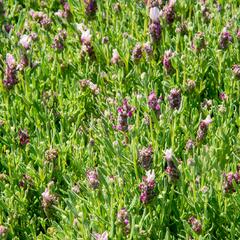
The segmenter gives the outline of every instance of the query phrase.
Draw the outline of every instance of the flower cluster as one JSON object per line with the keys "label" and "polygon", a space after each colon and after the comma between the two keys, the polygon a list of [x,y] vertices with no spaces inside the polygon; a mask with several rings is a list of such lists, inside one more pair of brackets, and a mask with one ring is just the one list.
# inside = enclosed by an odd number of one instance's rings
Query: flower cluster
{"label": "flower cluster", "polygon": [[170,106],[173,109],[177,109],[177,111],[180,107],[181,103],[181,91],[182,90],[178,89],[175,88],[171,90],[169,95],[168,98]]}
{"label": "flower cluster", "polygon": [[89,88],[94,95],[98,95],[100,91],[100,90],[97,85],[92,82],[91,80],[87,79],[82,79],[84,80],[80,80],[80,85],[84,90],[87,86]]}
{"label": "flower cluster", "polygon": [[192,49],[193,49],[197,52],[199,52],[206,47],[206,45],[205,36],[203,32],[200,32],[196,33],[193,39],[192,43],[191,47],[192,45]]}
{"label": "flower cluster", "polygon": [[224,28],[220,35],[219,46],[222,49],[226,49],[228,47],[229,43],[232,43],[233,42],[233,38],[229,32],[226,28]]}
{"label": "flower cluster", "polygon": [[147,147],[145,147],[140,150],[139,149],[138,156],[138,161],[141,166],[145,169],[149,169],[152,163],[153,153],[153,152],[151,144],[150,146],[146,148]]}
{"label": "flower cluster", "polygon": [[134,108],[127,103],[129,102],[125,99],[124,98],[122,106],[118,108],[118,125],[116,126],[114,126],[114,128],[120,131],[127,132],[129,127],[128,124],[128,118],[131,117],[132,117],[133,113],[135,110],[135,108]]}
{"label": "flower cluster", "polygon": [[17,67],[16,62],[14,56],[8,53],[6,57],[6,66],[5,73],[3,81],[3,85],[8,89],[12,88],[13,86],[17,84],[18,80],[17,79]]}
{"label": "flower cluster", "polygon": [[125,233],[128,234],[130,230],[130,225],[128,213],[126,209],[127,208],[122,208],[122,209],[118,211],[117,216],[118,222],[122,224],[124,228]]}
{"label": "flower cluster", "polygon": [[193,216],[191,216],[188,220],[188,222],[191,226],[193,231],[199,234],[202,232],[202,226],[200,222],[201,221],[199,221]]}
{"label": "flower cluster", "polygon": [[96,169],[92,170],[88,170],[87,173],[86,172],[88,182],[91,188],[96,189],[98,188],[99,184],[98,173]]}
{"label": "flower cluster", "polygon": [[161,26],[159,16],[160,18],[160,11],[158,7],[159,6],[153,6],[155,7],[151,7],[149,12],[150,18],[149,32],[152,40],[154,42],[158,42],[161,38],[162,29]]}
{"label": "flower cluster", "polygon": [[172,65],[171,60],[175,55],[176,54],[172,51],[170,50],[166,50],[168,51],[165,51],[163,58],[163,65],[167,73],[169,73],[173,70],[173,66]]}
{"label": "flower cluster", "polygon": [[171,0],[170,0],[168,4],[163,8],[163,14],[167,23],[170,24],[172,24],[174,22],[175,18],[175,11],[174,7],[175,1]]}
{"label": "flower cluster", "polygon": [[19,132],[18,132],[20,143],[22,146],[28,144],[30,142],[30,138],[28,134],[27,130],[25,130],[19,129]]}
{"label": "flower cluster", "polygon": [[45,190],[42,194],[42,206],[44,209],[45,210],[49,210],[49,208],[51,208],[57,201],[57,197],[53,194],[51,193],[51,189],[54,184],[53,182],[50,182]]}
{"label": "flower cluster", "polygon": [[212,120],[210,116],[208,115],[206,119],[202,120],[201,121],[199,125],[199,127],[197,133],[197,140],[200,141],[204,139],[207,133],[209,124],[212,123]]}
{"label": "flower cluster", "polygon": [[82,31],[81,39],[82,47],[81,51],[81,55],[85,56],[87,53],[90,57],[94,57],[95,55],[94,50],[91,43],[91,37],[92,37],[90,33],[90,30],[89,29],[83,30],[82,28],[81,33]]}
{"label": "flower cluster", "polygon": [[61,18],[69,19],[71,17],[71,13],[69,3],[64,1],[61,1],[62,7],[63,5],[63,10],[59,10],[54,14],[57,16]]}
{"label": "flower cluster", "polygon": [[240,65],[238,64],[234,64],[232,67],[232,71],[233,73],[236,77],[236,78],[240,79]]}
{"label": "flower cluster", "polygon": [[85,6],[85,11],[86,15],[91,16],[96,14],[97,8],[97,4],[96,0],[84,0]]}
{"label": "flower cluster", "polygon": [[240,171],[239,171],[240,169],[238,169],[238,171],[236,173],[230,172],[226,174],[224,174],[224,192],[227,193],[232,193],[236,191],[236,189],[234,187],[234,181],[236,185],[240,183]]}
{"label": "flower cluster", "polygon": [[52,21],[45,13],[32,10],[31,9],[29,13],[30,15],[33,19],[34,20],[38,22],[43,28],[49,28],[52,22]]}
{"label": "flower cluster", "polygon": [[51,162],[55,160],[58,156],[58,150],[56,149],[51,148],[45,152],[45,158],[46,162]]}
{"label": "flower cluster", "polygon": [[64,48],[64,43],[67,37],[67,33],[66,30],[61,30],[54,38],[54,42],[52,46],[55,49],[59,51],[62,51]]}
{"label": "flower cluster", "polygon": [[150,170],[146,172],[146,176],[144,176],[142,177],[142,181],[139,186],[140,192],[141,190],[140,201],[145,204],[146,204],[150,202],[154,196],[155,194],[154,190],[155,188],[155,175],[154,170]]}
{"label": "flower cluster", "polygon": [[165,159],[167,163],[167,167],[166,167],[165,171],[169,177],[172,182],[173,182],[179,179],[179,172],[173,160],[173,154],[172,149],[167,149],[165,152]]}

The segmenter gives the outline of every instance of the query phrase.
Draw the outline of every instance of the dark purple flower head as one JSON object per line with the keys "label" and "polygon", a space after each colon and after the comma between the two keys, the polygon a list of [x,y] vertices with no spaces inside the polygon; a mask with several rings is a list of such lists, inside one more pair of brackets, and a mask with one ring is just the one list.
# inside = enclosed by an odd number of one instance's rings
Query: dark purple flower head
{"label": "dark purple flower head", "polygon": [[236,189],[234,187],[234,183],[237,184],[239,184],[240,182],[240,175],[239,170],[238,168],[236,173],[230,172],[226,174],[224,172],[224,192],[227,193],[232,193],[236,191]]}
{"label": "dark purple flower head", "polygon": [[181,90],[179,89],[175,89],[175,88],[171,90],[169,95],[168,98],[170,106],[173,109],[177,109],[177,111],[180,107],[181,103]]}
{"label": "dark purple flower head", "polygon": [[165,154],[165,158],[167,165],[166,169],[165,170],[165,171],[169,177],[172,182],[174,182],[179,179],[179,172],[174,162],[173,157],[173,153],[172,149],[166,149],[164,153]]}
{"label": "dark purple flower head", "polygon": [[196,33],[193,39],[192,44],[193,45],[191,45],[193,49],[197,52],[199,52],[206,47],[205,36],[203,32],[200,32]]}
{"label": "dark purple flower head", "polygon": [[240,64],[236,64],[232,66],[232,70],[233,74],[237,77],[236,78],[240,79]]}
{"label": "dark purple flower head", "polygon": [[219,99],[223,101],[226,101],[228,99],[228,95],[227,97],[226,93],[222,92],[220,93],[219,94]]}
{"label": "dark purple flower head", "polygon": [[162,29],[160,23],[160,21],[156,21],[158,22],[154,22],[150,23],[149,27],[149,31],[152,41],[153,42],[157,42],[161,39],[161,35]]}
{"label": "dark purple flower head", "polygon": [[162,101],[162,97],[157,98],[157,96],[155,92],[153,90],[148,97],[148,105],[150,108],[158,113],[160,113],[160,102]]}
{"label": "dark purple flower head", "polygon": [[11,30],[11,28],[12,30],[14,26],[10,24],[6,23],[5,25],[4,23],[4,28],[7,33],[9,33]]}
{"label": "dark purple flower head", "polygon": [[85,6],[85,11],[86,15],[92,16],[90,15],[95,15],[97,10],[97,4],[96,0],[84,0]]}
{"label": "dark purple flower head", "polygon": [[202,226],[200,222],[193,216],[189,218],[188,221],[188,222],[191,226],[193,231],[199,234],[200,234],[202,230]]}
{"label": "dark purple flower head", "polygon": [[139,43],[137,43],[134,48],[132,52],[132,56],[131,57],[132,61],[136,61],[135,62],[139,61],[142,57],[143,52],[142,51],[142,45]]}
{"label": "dark purple flower head", "polygon": [[16,69],[19,71],[23,71],[29,64],[29,62],[28,57],[26,53],[22,54],[20,61],[20,63],[18,64]]}
{"label": "dark purple flower head", "polygon": [[92,170],[88,170],[86,174],[87,175],[87,179],[90,186],[91,187],[94,189],[97,189],[99,185],[98,173],[96,169]]}
{"label": "dark purple flower head", "polygon": [[197,140],[200,141],[204,139],[207,133],[209,124],[212,123],[212,120],[210,116],[208,115],[206,119],[202,120],[201,121],[199,125],[199,127],[197,133]]}
{"label": "dark purple flower head", "polygon": [[149,169],[152,163],[152,158],[153,152],[151,144],[150,146],[146,148],[147,147],[145,147],[140,150],[139,149],[138,157],[138,161],[143,168],[147,170],[148,169]]}
{"label": "dark purple flower head", "polygon": [[19,129],[18,135],[19,135],[20,144],[23,145],[25,145],[29,143],[30,142],[30,138],[28,134],[27,130],[23,130]]}
{"label": "dark purple flower head", "polygon": [[222,49],[226,49],[228,47],[229,43],[232,43],[233,41],[233,39],[231,35],[227,30],[228,29],[224,28],[220,35],[219,46]]}

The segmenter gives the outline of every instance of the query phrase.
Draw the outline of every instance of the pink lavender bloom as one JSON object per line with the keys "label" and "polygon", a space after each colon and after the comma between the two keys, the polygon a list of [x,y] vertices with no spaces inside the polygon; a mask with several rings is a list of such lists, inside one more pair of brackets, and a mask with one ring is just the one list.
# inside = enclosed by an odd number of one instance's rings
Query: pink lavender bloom
{"label": "pink lavender bloom", "polygon": [[25,50],[27,50],[31,47],[30,46],[32,39],[30,35],[27,35],[25,34],[21,36],[19,43]]}
{"label": "pink lavender bloom", "polygon": [[199,52],[206,47],[205,37],[204,33],[200,32],[199,32],[197,33],[196,33],[193,39],[192,44],[193,45],[191,45],[193,49],[197,52]]}
{"label": "pink lavender bloom", "polygon": [[226,93],[222,92],[220,93],[219,94],[219,99],[223,101],[226,101],[228,99],[228,95],[227,97]]}
{"label": "pink lavender bloom", "polygon": [[100,90],[97,85],[92,82],[91,80],[87,79],[82,79],[84,80],[80,80],[80,86],[84,89],[87,87],[91,90],[94,95],[98,95],[100,91]]}
{"label": "pink lavender bloom", "polygon": [[113,127],[116,129],[120,131],[127,132],[129,129],[128,122],[128,118],[131,118],[135,109],[129,105],[127,100],[125,99],[124,98],[122,106],[118,108],[118,123],[119,125]]}
{"label": "pink lavender bloom", "polygon": [[147,170],[148,169],[149,169],[152,163],[153,152],[151,144],[150,146],[146,148],[147,147],[145,147],[140,150],[139,149],[138,157],[138,161],[143,168]]}
{"label": "pink lavender bloom", "polygon": [[236,64],[232,66],[232,70],[233,74],[237,77],[236,78],[240,79],[240,65]]}
{"label": "pink lavender bloom", "polygon": [[232,43],[233,41],[233,39],[231,35],[227,30],[228,29],[224,28],[220,35],[219,46],[222,49],[226,49],[228,47],[229,43]]}
{"label": "pink lavender bloom", "polygon": [[30,138],[28,134],[27,130],[24,130],[24,131],[20,129],[19,130],[18,134],[19,136],[20,144],[23,145],[25,145],[29,143],[30,142]]}
{"label": "pink lavender bloom", "polygon": [[210,116],[208,115],[206,119],[202,120],[201,121],[199,125],[199,127],[197,133],[197,140],[201,141],[202,140],[204,139],[207,133],[209,124],[212,123],[212,120]]}
{"label": "pink lavender bloom", "polygon": [[117,50],[118,49],[113,49],[113,54],[112,55],[111,62],[112,64],[116,64],[119,63],[120,59],[120,56]]}
{"label": "pink lavender bloom", "polygon": [[143,52],[142,51],[142,45],[139,43],[137,43],[134,48],[132,52],[132,56],[131,57],[132,61],[136,61],[135,62],[139,61],[142,57]]}
{"label": "pink lavender bloom", "polygon": [[191,226],[193,231],[199,234],[200,234],[202,230],[202,226],[200,222],[193,216],[189,218],[188,221],[188,222]]}
{"label": "pink lavender bloom", "polygon": [[177,109],[177,111],[180,107],[181,103],[181,90],[177,89],[175,89],[175,88],[171,90],[169,95],[168,98],[170,106],[173,109]]}
{"label": "pink lavender bloom", "polygon": [[77,28],[79,28],[82,33],[81,37],[82,47],[82,55],[86,55],[87,53],[90,57],[94,57],[95,56],[93,47],[92,46],[91,41],[91,37],[92,37],[90,33],[90,30],[89,29],[85,30],[81,29],[82,28],[81,24],[80,27],[78,24]]}
{"label": "pink lavender bloom", "polygon": [[237,38],[240,42],[240,27],[237,31]]}
{"label": "pink lavender bloom", "polygon": [[150,170],[146,172],[146,177],[145,175],[142,179],[142,181],[139,186],[140,192],[141,190],[140,201],[145,204],[146,204],[150,201],[151,201],[155,194],[154,192],[155,184],[155,175],[154,170]]}
{"label": "pink lavender bloom", "polygon": [[97,4],[96,0],[84,0],[85,6],[85,11],[86,15],[87,15],[91,16],[96,14],[97,8]]}
{"label": "pink lavender bloom", "polygon": [[65,18],[67,19],[71,16],[70,7],[69,3],[64,1],[61,2],[61,3],[63,7],[63,10],[59,10],[54,14],[57,16],[61,18]]}
{"label": "pink lavender bloom", "polygon": [[97,233],[94,234],[94,236],[95,240],[108,240],[108,234],[106,231],[101,234]]}
{"label": "pink lavender bloom", "polygon": [[151,22],[149,26],[149,31],[152,41],[153,42],[157,42],[161,39],[161,35],[162,29],[160,23],[160,21],[156,21],[158,22]]}
{"label": "pink lavender bloom", "polygon": [[167,72],[168,73],[170,73],[173,69],[171,61],[172,58],[174,57],[175,53],[170,50],[166,50],[168,51],[165,51],[163,59],[163,65],[165,69]]}
{"label": "pink lavender bloom", "polygon": [[56,203],[57,199],[56,196],[51,193],[50,188],[52,185],[51,181],[50,183],[43,193],[42,194],[42,207],[46,210],[50,208],[50,206],[51,208],[53,204]]}
{"label": "pink lavender bloom", "polygon": [[160,11],[158,7],[151,7],[149,12],[149,16],[151,20],[151,21],[156,22],[160,21],[159,20],[160,15]]}
{"label": "pink lavender bloom", "polygon": [[91,187],[94,189],[97,189],[99,185],[98,173],[96,169],[92,170],[88,170],[86,174],[87,175],[87,179],[90,186]]}
{"label": "pink lavender bloom", "polygon": [[16,62],[14,56],[8,53],[6,57],[6,65],[5,73],[3,81],[3,85],[8,89],[12,88],[18,82],[17,77],[17,69]]}
{"label": "pink lavender bloom", "polygon": [[65,30],[61,30],[54,38],[54,42],[52,46],[55,49],[59,51],[62,51],[64,48],[64,44],[67,37],[67,32]]}
{"label": "pink lavender bloom", "polygon": [[148,106],[158,114],[160,114],[160,102],[162,101],[162,97],[157,98],[157,96],[155,92],[153,90],[153,93],[152,91],[148,97]]}
{"label": "pink lavender bloom", "polygon": [[8,231],[7,227],[6,227],[2,225],[0,225],[0,238],[5,237],[6,236]]}
{"label": "pink lavender bloom", "polygon": [[20,63],[18,64],[16,69],[20,71],[23,71],[29,64],[29,62],[28,57],[26,53],[22,54],[20,61]]}
{"label": "pink lavender bloom", "polygon": [[84,30],[82,31],[81,40],[82,44],[87,45],[91,44],[91,37],[92,37],[89,29],[88,28],[85,32]]}

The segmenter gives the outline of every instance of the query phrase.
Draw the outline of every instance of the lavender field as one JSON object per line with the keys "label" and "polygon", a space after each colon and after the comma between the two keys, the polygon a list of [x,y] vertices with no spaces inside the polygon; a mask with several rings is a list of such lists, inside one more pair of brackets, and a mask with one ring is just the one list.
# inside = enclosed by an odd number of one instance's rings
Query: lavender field
{"label": "lavender field", "polygon": [[162,240],[181,239],[240,240],[240,13],[240,0],[41,0],[0,0],[0,239],[15,240],[48,239],[119,240],[123,239]]}

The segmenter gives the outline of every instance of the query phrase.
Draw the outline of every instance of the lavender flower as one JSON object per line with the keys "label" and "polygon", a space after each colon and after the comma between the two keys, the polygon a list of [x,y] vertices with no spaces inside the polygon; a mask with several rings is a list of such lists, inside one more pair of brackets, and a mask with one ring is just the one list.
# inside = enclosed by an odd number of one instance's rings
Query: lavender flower
{"label": "lavender flower", "polygon": [[154,192],[155,184],[155,175],[154,170],[150,170],[146,172],[146,177],[145,175],[142,179],[142,182],[140,183],[139,188],[141,192],[140,199],[141,202],[145,204],[149,203],[151,201],[155,194]]}
{"label": "lavender flower", "polygon": [[91,16],[96,14],[97,8],[97,4],[96,0],[84,0],[85,6],[85,11],[86,15]]}
{"label": "lavender flower", "polygon": [[70,6],[68,2],[62,1],[61,0],[62,7],[63,5],[63,10],[59,10],[54,14],[57,16],[61,18],[63,18],[67,19],[71,17]]}
{"label": "lavender flower", "polygon": [[58,150],[56,149],[51,148],[45,152],[45,158],[47,162],[51,162],[55,160],[58,156]]}
{"label": "lavender flower", "polygon": [[80,30],[82,33],[81,37],[82,47],[82,55],[86,55],[87,53],[90,57],[94,57],[95,56],[93,48],[91,42],[91,37],[92,37],[90,33],[90,30],[88,29],[86,30]]}
{"label": "lavender flower", "polygon": [[88,170],[87,173],[86,172],[88,182],[91,188],[96,189],[98,188],[99,184],[98,173],[96,169],[92,170]]}
{"label": "lavender flower", "polygon": [[205,21],[205,22],[209,22],[211,19],[212,18],[211,13],[209,9],[206,4],[203,4],[201,8],[202,15]]}
{"label": "lavender flower", "polygon": [[235,182],[235,184],[239,184],[240,182],[240,178],[239,169],[237,169],[238,171],[236,173],[230,172],[226,174],[222,175],[224,176],[224,192],[227,193],[232,193],[236,191],[236,188],[235,190],[233,182]]}
{"label": "lavender flower", "polygon": [[195,144],[193,140],[189,139],[187,142],[185,147],[187,151],[188,151],[192,150]]}
{"label": "lavender flower", "polygon": [[67,37],[67,32],[65,30],[61,30],[54,38],[54,42],[52,46],[55,49],[59,51],[62,51],[64,48],[64,43]]}
{"label": "lavender flower", "polygon": [[87,86],[89,88],[94,95],[98,95],[100,91],[100,90],[97,85],[92,82],[92,81],[88,79],[83,79],[85,80],[80,80],[80,85],[84,90]]}
{"label": "lavender flower", "polygon": [[32,179],[29,175],[25,174],[24,174],[22,178],[19,182],[19,186],[25,189],[29,186],[33,186],[33,180]]}
{"label": "lavender flower", "polygon": [[42,27],[47,29],[48,28],[49,28],[52,22],[52,21],[47,15],[42,12],[37,12],[33,10],[32,11],[31,9],[29,13],[32,18],[39,23],[40,23],[40,24]]}
{"label": "lavender flower", "polygon": [[171,60],[175,55],[175,53],[170,50],[166,50],[168,51],[165,51],[163,59],[163,65],[165,69],[167,72],[168,73],[169,73],[173,70],[173,66],[172,65]]}
{"label": "lavender flower", "polygon": [[108,234],[106,231],[101,234],[97,233],[94,234],[94,238],[97,240],[108,240]]}
{"label": "lavender flower", "polygon": [[175,17],[174,2],[172,1],[170,1],[169,4],[166,5],[163,10],[163,14],[167,23],[170,24],[172,24],[174,21]]}
{"label": "lavender flower", "polygon": [[212,120],[210,116],[208,115],[206,119],[202,120],[201,121],[199,125],[199,127],[197,133],[197,140],[200,141],[204,139],[207,133],[209,124],[212,123]]}
{"label": "lavender flower", "polygon": [[113,49],[113,54],[112,55],[111,62],[112,64],[116,64],[120,62],[120,57],[118,52],[117,49]]}
{"label": "lavender flower", "polygon": [[186,35],[188,32],[188,25],[186,21],[182,22],[176,29],[176,32],[181,34],[182,35]]}
{"label": "lavender flower", "polygon": [[129,129],[128,123],[128,119],[130,116],[131,118],[133,113],[135,109],[136,108],[131,107],[126,99],[124,99],[123,102],[122,106],[118,108],[118,121],[119,125],[113,127],[116,129],[120,131],[127,132]]}
{"label": "lavender flower", "polygon": [[240,42],[240,27],[237,31],[237,38]]}
{"label": "lavender flower", "polygon": [[190,93],[191,92],[195,89],[196,85],[196,82],[194,80],[188,79],[187,82],[187,89]]}
{"label": "lavender flower", "polygon": [[233,39],[231,35],[227,30],[228,29],[224,28],[220,35],[219,46],[222,49],[226,49],[228,47],[229,43],[232,43],[233,41]]}
{"label": "lavender flower", "polygon": [[132,52],[132,56],[131,57],[132,61],[138,62],[136,61],[139,61],[142,57],[142,53],[143,55],[142,50],[142,45],[139,43],[137,43],[134,48]]}
{"label": "lavender flower", "polygon": [[152,163],[153,153],[152,147],[150,144],[150,146],[146,148],[147,147],[145,147],[140,150],[139,149],[138,157],[138,161],[143,168],[147,170],[148,169],[149,169]]}
{"label": "lavender flower", "polygon": [[206,47],[205,37],[204,33],[200,32],[199,32],[197,33],[196,33],[193,39],[192,44],[193,45],[191,45],[193,49],[197,52],[199,52]]}
{"label": "lavender flower", "polygon": [[159,18],[160,16],[160,11],[158,7],[154,6],[155,7],[151,7],[149,12],[150,16],[150,21],[149,30],[152,41],[155,42],[159,41],[161,37],[161,27]]}
{"label": "lavender flower", "polygon": [[29,62],[28,57],[26,53],[23,53],[21,56],[20,63],[18,64],[16,69],[20,71],[23,71],[29,64]]}
{"label": "lavender flower", "polygon": [[31,47],[30,46],[32,40],[31,35],[27,35],[26,34],[22,35],[20,39],[19,44],[20,45],[26,50],[27,50]]}
{"label": "lavender flower", "polygon": [[14,86],[18,82],[17,77],[17,71],[15,58],[10,54],[8,53],[6,57],[6,65],[5,73],[3,81],[3,85],[7,88],[9,89]]}
{"label": "lavender flower", "polygon": [[23,145],[25,145],[29,143],[30,142],[30,138],[28,134],[27,130],[24,130],[24,131],[20,129],[19,130],[18,134],[19,136],[20,144]]}
{"label": "lavender flower", "polygon": [[42,208],[43,206],[44,210],[47,210],[52,207],[52,205],[56,203],[57,199],[55,195],[52,194],[50,188],[52,187],[53,183],[54,182],[50,182],[45,190],[42,194]]}
{"label": "lavender flower", "polygon": [[171,90],[169,95],[168,98],[170,106],[173,109],[177,109],[177,111],[180,107],[181,103],[181,90],[177,89],[175,89],[175,88]]}
{"label": "lavender flower", "polygon": [[130,229],[130,225],[128,213],[126,209],[127,208],[122,208],[117,214],[117,216],[118,222],[122,224],[124,228],[126,234],[129,233]]}
{"label": "lavender flower", "polygon": [[173,160],[173,154],[172,149],[166,149],[165,152],[165,159],[167,163],[167,167],[166,167],[165,171],[169,177],[172,182],[174,182],[179,179],[179,172]]}
{"label": "lavender flower", "polygon": [[153,90],[150,95],[148,97],[148,106],[153,110],[159,115],[160,113],[160,102],[162,101],[162,97],[157,98],[157,96],[155,92]]}
{"label": "lavender flower", "polygon": [[0,225],[0,236],[1,238],[6,236],[8,231],[7,227],[6,227],[2,225]]}
{"label": "lavender flower", "polygon": [[146,42],[148,43],[144,43],[143,46],[143,50],[145,51],[147,59],[149,60],[152,56],[153,54],[153,49],[150,43]]}
{"label": "lavender flower", "polygon": [[240,65],[236,64],[232,66],[232,70],[233,74],[237,77],[236,78],[240,79]]}
{"label": "lavender flower", "polygon": [[219,99],[222,101],[226,101],[228,99],[228,95],[227,97],[226,93],[222,92],[220,93],[219,94]]}
{"label": "lavender flower", "polygon": [[188,221],[188,222],[191,226],[193,231],[199,234],[200,234],[202,230],[202,226],[200,222],[193,216],[189,218]]}

